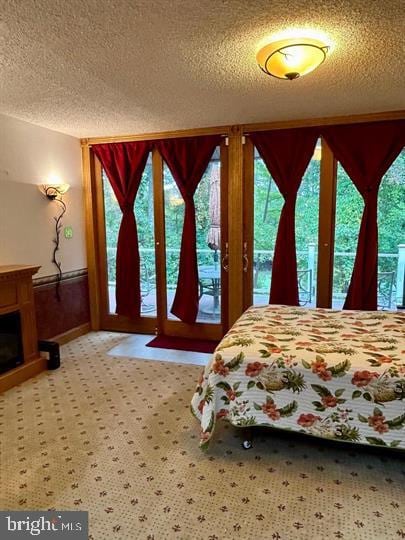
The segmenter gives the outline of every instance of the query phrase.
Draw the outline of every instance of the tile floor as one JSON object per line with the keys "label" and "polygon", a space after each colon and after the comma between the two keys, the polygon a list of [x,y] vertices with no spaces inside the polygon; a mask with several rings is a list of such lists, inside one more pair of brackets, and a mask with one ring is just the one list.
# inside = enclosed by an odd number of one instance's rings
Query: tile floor
{"label": "tile floor", "polygon": [[145,346],[155,337],[154,335],[134,334],[128,334],[128,337],[115,346],[106,353],[110,356],[132,358],[147,360],[153,360],[205,366],[211,358],[211,354],[155,348]]}

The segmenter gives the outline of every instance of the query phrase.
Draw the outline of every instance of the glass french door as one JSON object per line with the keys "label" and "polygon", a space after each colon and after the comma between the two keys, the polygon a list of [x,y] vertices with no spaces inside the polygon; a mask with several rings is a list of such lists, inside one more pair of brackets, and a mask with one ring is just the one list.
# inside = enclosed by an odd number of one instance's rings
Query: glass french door
{"label": "glass french door", "polygon": [[[364,205],[362,197],[341,165],[337,163],[326,142],[319,140],[303,179],[298,193],[295,218],[296,246],[300,306],[310,307],[328,307],[342,309],[345,301],[352,275]],[[244,306],[268,304],[275,243],[280,214],[284,201],[265,165],[250,140],[246,138],[244,153]],[[381,310],[405,309],[405,151],[403,151],[389,168],[381,183],[378,199],[378,244],[377,307]]]}
{"label": "glass french door", "polygon": [[[248,138],[246,138],[244,154],[245,159],[244,184],[244,255],[245,259],[244,292],[244,306],[269,304],[269,299],[274,251],[280,215],[284,200],[260,155]],[[297,197],[295,221],[297,264],[300,305],[310,307],[317,306],[317,285],[319,218],[321,140],[319,140],[302,181]]]}
{"label": "glass french door", "polygon": [[[378,198],[378,261],[377,284],[377,307],[381,310],[394,310],[405,306],[405,291],[404,287],[405,275],[405,151],[402,151],[384,176],[380,186]],[[363,199],[341,165],[339,164],[337,170],[336,218],[334,256],[332,306],[338,309],[342,308],[349,286],[353,269],[361,220],[364,206]]]}
{"label": "glass french door", "polygon": [[194,196],[196,214],[199,308],[196,323],[186,324],[175,317],[170,311],[177,285],[180,250],[184,217],[184,202],[169,169],[156,149],[149,155],[134,205],[134,209],[137,225],[140,258],[141,318],[134,320],[115,314],[115,266],[118,234],[122,214],[107,177],[96,159],[96,177],[100,179],[98,193],[100,222],[104,223],[99,234],[100,245],[101,289],[101,322],[103,328],[123,331],[153,333],[200,339],[220,339],[226,330],[227,322],[227,274],[222,263],[226,254],[227,234],[227,147],[223,143],[215,151]]}
{"label": "glass french door", "polygon": [[159,251],[161,291],[160,300],[161,305],[160,332],[170,335],[210,339],[220,339],[225,331],[227,323],[227,275],[221,260],[225,257],[227,238],[227,147],[223,144],[216,149],[197,189],[194,196],[196,215],[196,226],[199,302],[199,307],[196,321],[193,325],[182,322],[170,311],[176,290],[184,216],[184,201],[167,165],[156,156],[156,162],[160,162],[156,169],[162,187],[160,211],[160,222],[164,224],[160,229]]}

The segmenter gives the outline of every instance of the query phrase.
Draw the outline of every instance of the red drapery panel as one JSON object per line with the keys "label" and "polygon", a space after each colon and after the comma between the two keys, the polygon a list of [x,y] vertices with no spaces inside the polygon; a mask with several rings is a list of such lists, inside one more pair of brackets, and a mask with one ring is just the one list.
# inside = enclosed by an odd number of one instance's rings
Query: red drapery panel
{"label": "red drapery panel", "polygon": [[185,210],[177,287],[175,296],[171,310],[173,314],[186,323],[194,323],[198,313],[198,270],[197,263],[195,209],[193,196],[200,181],[208,165],[216,146],[220,143],[221,139],[219,135],[160,140],[156,144],[158,149],[169,168],[183,198],[185,205]]}
{"label": "red drapery panel", "polygon": [[270,304],[299,305],[295,235],[295,210],[297,194],[304,174],[313,154],[318,136],[318,130],[311,128],[296,128],[298,129],[278,130],[252,133],[250,137],[258,150],[285,201],[280,217],[275,247],[272,269],[272,277],[270,295]]}
{"label": "red drapery panel", "polygon": [[335,156],[352,180],[364,201],[364,209],[359,233],[357,249],[351,281],[343,309],[377,310],[378,233],[377,216],[377,207],[378,191],[382,178],[401,150],[405,141],[405,121],[395,121],[379,122],[347,125],[329,126],[322,129],[322,133]]}
{"label": "red drapery panel", "polygon": [[139,317],[141,301],[140,286],[140,268],[137,229],[134,211],[134,203],[152,143],[140,141],[123,143],[101,144],[92,147],[95,154],[100,161],[107,175],[123,215],[119,231],[116,258],[116,313],[133,318]]}

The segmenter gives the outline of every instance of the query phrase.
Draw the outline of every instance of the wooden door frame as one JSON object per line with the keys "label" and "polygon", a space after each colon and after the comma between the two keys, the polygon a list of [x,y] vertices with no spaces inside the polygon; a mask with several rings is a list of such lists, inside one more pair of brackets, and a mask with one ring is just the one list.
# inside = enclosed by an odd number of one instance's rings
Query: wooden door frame
{"label": "wooden door frame", "polygon": [[[185,337],[199,339],[220,340],[226,331],[228,323],[228,302],[227,298],[228,288],[228,275],[221,264],[221,323],[211,323],[197,322],[190,324],[181,321],[168,318],[168,309],[166,295],[166,278],[162,278],[161,285],[161,295],[165,297],[163,307],[163,297],[161,316],[158,323],[159,331],[165,335],[179,337]],[[228,189],[228,150],[225,135],[220,144],[220,195],[221,199],[220,203],[221,213],[221,256],[225,251],[225,246],[228,241],[228,221],[227,217],[228,211],[227,199]],[[159,264],[164,267],[164,274],[166,274],[165,241],[164,229],[159,240],[162,246]],[[160,218],[165,229],[165,223],[164,200],[162,199]],[[162,161],[162,167],[159,179],[156,181],[160,182],[162,194],[163,196],[163,159]]]}
{"label": "wooden door frame", "polygon": [[[221,323],[215,324],[198,322],[191,324],[167,318],[168,310],[166,292],[166,252],[163,174],[163,160],[156,148],[152,149],[152,172],[153,178],[156,290],[157,317],[143,316],[136,320],[109,312],[108,302],[108,281],[104,197],[101,165],[90,146],[84,145],[82,149],[83,155],[83,171],[86,193],[86,214],[89,218],[86,227],[88,234],[88,260],[93,262],[89,266],[89,281],[92,310],[91,315],[91,328],[96,329],[151,334],[162,334],[172,336],[220,340],[227,328],[228,322],[227,281],[228,275],[221,266],[221,297],[225,299],[221,303]],[[220,145],[221,175],[221,220],[223,227],[221,238],[221,254],[225,251],[224,247],[228,240],[227,200],[228,186],[228,149],[224,138]],[[97,299],[94,305],[92,298]]]}
{"label": "wooden door frame", "polygon": [[[337,161],[325,141],[321,136],[321,146],[322,150],[319,179],[320,187],[319,191],[318,238],[317,290],[316,307],[330,308],[332,304],[333,271],[334,251],[335,217]],[[243,217],[243,240],[247,245],[248,260],[253,261],[254,253],[254,146],[251,140],[247,135],[243,151],[244,161],[244,175],[243,188],[244,192]],[[248,308],[253,303],[253,276],[251,271],[244,274],[244,288],[243,297],[244,309]]]}
{"label": "wooden door frame", "polygon": [[96,215],[95,240],[95,244],[97,247],[96,259],[98,279],[99,328],[105,330],[151,334],[156,333],[157,323],[157,317],[148,317],[142,316],[137,320],[113,313],[109,311],[108,281],[107,260],[105,219],[102,168],[99,161],[91,150],[90,160],[92,160],[93,200],[94,204],[93,211]]}
{"label": "wooden door frame", "polygon": [[243,242],[246,243],[247,255],[250,265],[249,271],[244,273],[243,277],[244,281],[243,304],[243,309],[246,310],[253,302],[253,281],[252,266],[254,262],[254,145],[250,138],[246,135],[243,150],[243,238]]}
{"label": "wooden door frame", "polygon": [[241,126],[233,126],[229,135],[229,182],[228,187],[229,191],[228,204],[228,245],[229,255],[228,264],[229,286],[229,324],[232,325],[243,312],[243,138]]}
{"label": "wooden door frame", "polygon": [[330,148],[327,144],[324,138],[321,138],[320,190],[319,201],[318,253],[317,278],[317,307],[328,308],[332,307],[333,283],[334,254],[335,227],[337,176],[337,162]]}

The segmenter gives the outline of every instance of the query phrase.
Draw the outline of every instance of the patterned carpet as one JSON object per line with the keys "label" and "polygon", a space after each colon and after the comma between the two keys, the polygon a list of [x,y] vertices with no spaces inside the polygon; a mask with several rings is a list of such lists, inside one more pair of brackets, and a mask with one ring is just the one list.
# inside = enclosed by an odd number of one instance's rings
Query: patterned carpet
{"label": "patterned carpet", "polygon": [[198,422],[190,415],[189,404],[201,367],[112,357],[105,353],[127,336],[99,331],[87,335],[62,347],[62,369],[47,372],[0,396],[1,509],[80,509],[89,511],[90,538],[96,540],[144,539],[219,540],[239,539],[272,540],[319,539],[372,540],[405,538],[405,460],[402,454],[349,448],[276,432],[261,432],[252,451],[242,450],[238,433],[224,425],[219,431],[207,455],[198,450]]}

